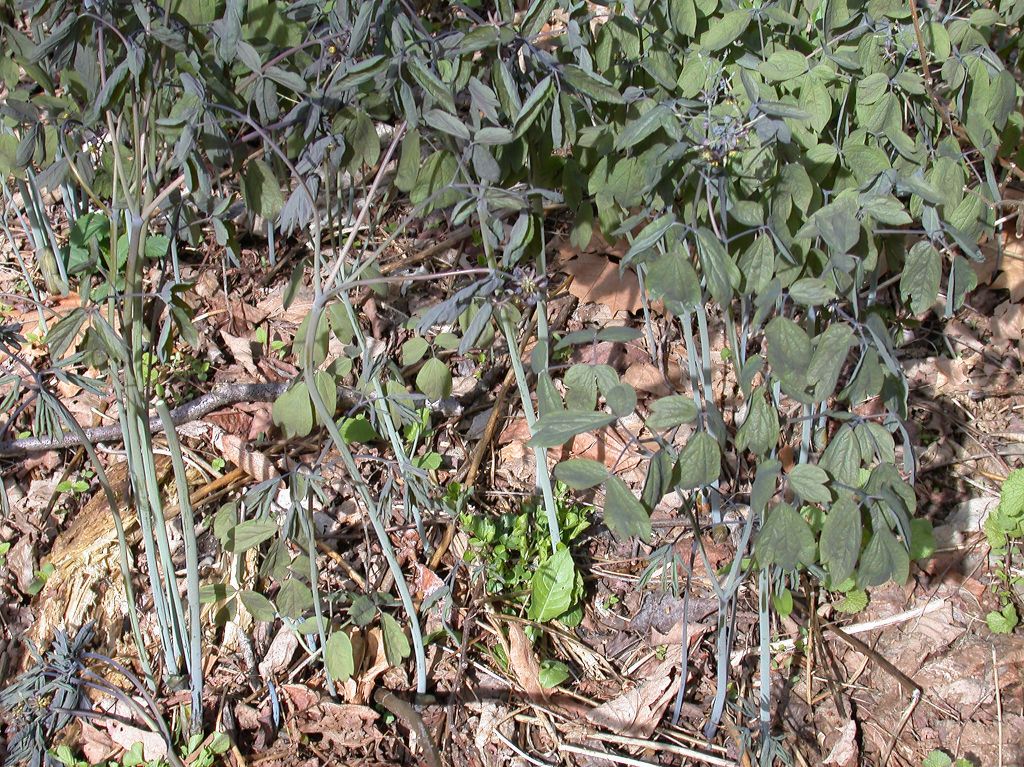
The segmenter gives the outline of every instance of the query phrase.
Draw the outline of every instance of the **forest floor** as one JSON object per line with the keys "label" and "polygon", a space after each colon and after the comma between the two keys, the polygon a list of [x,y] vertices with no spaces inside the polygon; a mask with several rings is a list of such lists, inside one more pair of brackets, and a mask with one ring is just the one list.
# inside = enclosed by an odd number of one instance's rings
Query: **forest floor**
{"label": "forest floor", "polygon": [[[728,702],[722,725],[711,741],[702,733],[716,692],[717,603],[698,562],[689,581],[674,562],[692,562],[693,530],[668,497],[654,513],[655,541],[650,547],[616,541],[594,516],[576,542],[586,581],[585,617],[575,630],[545,629],[532,648],[515,594],[486,595],[487,563],[472,557],[468,534],[458,519],[425,519],[426,543],[399,507],[392,515],[390,534],[422,611],[432,700],[414,701],[411,662],[392,663],[379,626],[369,624],[358,633],[355,674],[329,698],[322,668],[279,620],[208,629],[206,721],[231,735],[233,746],[222,758],[237,765],[378,764],[527,765],[750,764],[758,695],[756,578],[748,580],[735,613]],[[998,499],[1002,479],[1024,464],[1024,387],[1020,378],[1024,325],[1024,250],[1009,248],[1000,272],[983,264],[979,288],[951,321],[923,318],[901,347],[911,390],[911,438],[919,446],[918,511],[935,525],[937,551],[904,585],[873,588],[863,609],[846,615],[819,593],[806,590],[792,616],[775,624],[772,730],[795,765],[921,764],[934,748],[983,766],[1024,764],[1024,634],[993,635],[984,617],[995,605],[995,566],[980,525]],[[48,643],[47,628],[95,620],[99,652],[133,663],[113,554],[73,544],[102,539],[110,514],[92,521],[86,512],[98,489],[78,450],[61,450],[4,458],[0,465],[12,512],[0,522],[0,542],[10,543],[0,574],[0,688],[31,661],[23,638]],[[364,516],[347,491],[343,473],[315,439],[288,444],[273,426],[270,402],[239,402],[187,424],[179,433],[202,472],[192,491],[214,486],[221,504],[242,489],[302,463],[322,463],[331,493],[314,516],[321,546],[317,562],[322,592],[387,593],[393,588]],[[304,289],[287,309],[281,300],[293,264],[284,253],[271,271],[255,245],[236,269],[198,255],[187,268],[202,352],[182,351],[159,375],[180,404],[220,383],[288,381],[300,372],[287,350],[313,298]],[[529,431],[509,392],[507,354],[498,343],[484,355],[450,356],[456,406],[434,412],[424,447],[443,458],[432,474],[441,493],[455,479],[473,486],[472,514],[522,513],[522,499],[533,493]],[[637,326],[640,290],[633,273],[619,274],[616,247],[597,246],[582,254],[555,242],[550,283],[550,323],[560,332],[602,323]],[[611,364],[642,396],[684,389],[687,367],[684,346],[654,307],[670,373],[667,385],[643,343],[598,342],[578,352],[581,361]],[[61,738],[91,764],[117,758],[141,740],[148,758],[159,756],[164,743],[121,706],[95,699],[103,717],[78,719]],[[406,318],[450,288],[443,279],[361,296],[361,318],[383,354],[399,356]],[[0,324],[20,326],[22,359],[43,364],[47,354],[19,269],[0,267]],[[560,454],[606,461],[637,491],[644,481],[641,470],[631,473],[629,418],[616,428],[578,437]],[[438,235],[426,231],[380,265],[394,273],[457,268],[472,259],[472,243],[462,239],[419,260]],[[64,384],[55,392],[83,425],[111,422],[117,402]],[[200,548],[207,573],[218,569],[211,504],[200,508]],[[735,537],[702,531],[713,566],[733,560]],[[170,721],[187,700],[187,693],[164,691],[157,705]],[[74,294],[47,302],[51,318],[77,306]],[[383,445],[368,445],[359,456],[365,466],[387,458]],[[674,716],[686,643],[688,676],[678,718]],[[553,660],[571,673],[555,687],[547,685]],[[717,380],[716,397],[733,397],[735,381]],[[119,460],[117,443],[108,443],[102,457],[112,465]],[[663,568],[649,558],[655,550],[674,553]]]}

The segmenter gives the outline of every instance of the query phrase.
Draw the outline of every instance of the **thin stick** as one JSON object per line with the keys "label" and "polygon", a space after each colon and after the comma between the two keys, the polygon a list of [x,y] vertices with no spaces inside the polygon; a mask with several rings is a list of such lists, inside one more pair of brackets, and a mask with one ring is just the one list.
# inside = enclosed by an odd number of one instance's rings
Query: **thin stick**
{"label": "thin stick", "polygon": [[589,738],[622,745],[639,747],[655,751],[659,751],[697,760],[704,764],[713,765],[717,767],[736,767],[736,762],[715,755],[678,745],[657,741],[652,741],[600,732],[587,733]]}
{"label": "thin stick", "polygon": [[1002,767],[1003,763],[1003,730],[1002,726],[1003,722],[1001,700],[1001,694],[999,682],[998,665],[994,643],[992,647],[993,667],[993,671],[997,712],[997,731],[998,763],[998,767]]}

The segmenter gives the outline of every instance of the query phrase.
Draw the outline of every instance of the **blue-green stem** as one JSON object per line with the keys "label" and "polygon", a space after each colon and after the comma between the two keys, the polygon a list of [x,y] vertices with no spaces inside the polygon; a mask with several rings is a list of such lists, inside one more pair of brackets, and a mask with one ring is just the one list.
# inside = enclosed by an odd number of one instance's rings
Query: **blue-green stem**
{"label": "blue-green stem", "polygon": [[[188,653],[186,657],[191,678],[192,713],[191,722],[194,733],[202,730],[202,697],[203,685],[201,616],[199,563],[194,514],[190,502],[186,470],[175,428],[166,402],[161,398],[156,401],[155,406],[158,416],[163,424],[176,482],[186,563],[186,587],[188,599],[189,617]],[[174,575],[172,570],[168,579],[172,581]]]}

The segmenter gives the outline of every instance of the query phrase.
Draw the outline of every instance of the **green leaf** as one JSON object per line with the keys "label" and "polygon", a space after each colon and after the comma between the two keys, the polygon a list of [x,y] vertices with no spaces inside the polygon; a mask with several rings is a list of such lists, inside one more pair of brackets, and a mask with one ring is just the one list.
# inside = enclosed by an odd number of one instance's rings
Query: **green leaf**
{"label": "green leaf", "polygon": [[680,249],[674,248],[660,255],[647,265],[646,287],[652,299],[664,299],[667,308],[676,315],[695,310],[701,304],[701,291],[700,280],[687,255]]}
{"label": "green leaf", "polygon": [[569,410],[588,411],[593,411],[597,403],[597,381],[593,365],[577,364],[572,366],[566,371],[563,382],[567,390],[566,395],[566,405]]}
{"label": "green leaf", "polygon": [[749,10],[736,10],[725,13],[720,18],[716,18],[700,41],[701,47],[714,51],[724,48],[736,40],[743,34],[750,22],[751,16]]}
{"label": "green leaf", "polygon": [[415,336],[404,342],[401,347],[401,364],[404,366],[409,366],[419,362],[430,348],[429,344],[423,337]]}
{"label": "green leaf", "polygon": [[234,553],[241,553],[258,546],[278,533],[278,526],[275,520],[267,519],[255,519],[245,521],[236,525],[228,532],[224,545],[225,550]]}
{"label": "green leaf", "polygon": [[806,371],[806,380],[813,385],[812,401],[823,401],[830,397],[834,391],[850,348],[854,342],[852,329],[846,323],[836,322],[827,327],[825,331],[815,339],[815,347]]}
{"label": "green leaf", "polygon": [[304,381],[299,381],[277,398],[272,408],[272,421],[290,438],[307,436],[312,430],[314,423],[313,405]]}
{"label": "green leaf", "polygon": [[610,388],[604,395],[606,402],[614,414],[619,417],[625,417],[633,412],[637,403],[637,398],[636,391],[630,386],[624,383],[620,383]]}
{"label": "green leaf", "polygon": [[912,560],[923,560],[931,557],[936,552],[936,544],[931,521],[927,519],[914,519],[910,520],[911,537],[909,555]]}
{"label": "green leaf", "polygon": [[343,419],[339,426],[340,431],[343,438],[347,444],[358,443],[369,443],[379,440],[380,436],[364,415]]}
{"label": "green leaf", "polygon": [[451,372],[446,364],[436,357],[431,357],[421,368],[416,377],[416,388],[427,397],[428,401],[435,402],[442,400],[451,394],[453,381]]}
{"label": "green leaf", "polygon": [[347,681],[355,671],[353,647],[349,636],[343,631],[332,631],[325,644],[324,657],[326,670],[333,680],[341,682]]}
{"label": "green leaf", "polygon": [[793,570],[803,565],[813,563],[816,555],[816,547],[812,532],[806,520],[790,506],[786,504],[779,504],[768,513],[767,518],[756,540],[755,551],[758,562],[762,565],[778,564],[783,570]]}
{"label": "green leaf", "polygon": [[604,515],[605,523],[618,539],[624,541],[634,536],[647,543],[651,538],[651,526],[649,514],[625,483],[617,477],[612,476],[608,480],[606,487]]}
{"label": "green leaf", "polygon": [[915,314],[921,314],[933,306],[937,300],[942,274],[942,256],[928,240],[920,240],[911,247],[907,254],[900,282],[900,292],[904,299],[910,301],[911,311]]}
{"label": "green leaf", "polygon": [[1001,611],[991,611],[986,616],[986,622],[990,630],[996,634],[1010,634],[1019,623],[1019,617],[1013,603],[1009,603],[1003,607]]}
{"label": "green leaf", "polygon": [[792,80],[807,72],[807,60],[805,56],[795,51],[787,50],[778,50],[770,55],[768,59],[759,64],[758,68],[765,79],[771,82],[780,82]]}
{"label": "green leaf", "polygon": [[697,415],[697,407],[692,399],[681,395],[670,395],[654,401],[651,405],[651,413],[645,422],[649,430],[658,431],[672,428],[693,421]]}
{"label": "green leaf", "polygon": [[445,111],[436,109],[431,109],[424,113],[423,118],[426,124],[442,132],[464,141],[470,141],[470,133],[469,128],[453,115]]}
{"label": "green leaf", "polygon": [[925,758],[922,762],[921,767],[951,767],[953,763],[951,757],[941,750],[932,750]]}
{"label": "green leaf", "polygon": [[399,666],[411,653],[411,649],[404,630],[401,625],[393,616],[386,612],[381,612],[381,624],[384,643],[385,655],[389,663],[393,666]]}
{"label": "green leaf", "polygon": [[712,231],[706,228],[700,228],[697,232],[698,251],[709,290],[714,298],[721,304],[727,304],[732,300],[734,287],[740,283],[740,273],[726,251],[724,245]]}
{"label": "green leaf", "polygon": [[611,83],[592,72],[586,71],[575,65],[567,65],[562,70],[563,79],[581,93],[597,101],[616,104],[623,103],[622,95]]}
{"label": "green leaf", "polygon": [[827,567],[831,582],[835,584],[843,582],[853,574],[857,559],[860,552],[862,533],[861,510],[855,500],[847,494],[842,494],[828,511],[823,524],[819,545],[821,562]]}
{"label": "green leaf", "polygon": [[784,589],[779,593],[772,593],[772,599],[773,605],[775,609],[784,620],[792,613],[794,605],[792,592],[788,589]]}
{"label": "green leaf", "polygon": [[605,465],[597,461],[583,458],[572,458],[558,464],[553,471],[557,479],[573,489],[582,490],[595,486],[608,479],[609,473]]}
{"label": "green leaf", "polygon": [[305,611],[313,607],[313,596],[310,588],[296,577],[290,577],[282,583],[276,597],[276,601],[280,614],[285,617],[294,620],[300,619]]}
{"label": "green leaf", "polygon": [[531,620],[541,623],[557,618],[570,608],[575,577],[575,566],[569,549],[562,549],[550,557],[536,570],[531,579],[531,593],[528,616]]}
{"label": "green leaf", "polygon": [[741,450],[748,449],[757,455],[767,455],[778,442],[781,433],[780,424],[777,411],[767,401],[763,387],[759,387],[751,396],[749,409],[746,418],[737,432],[736,439],[736,447]]}
{"label": "green leaf", "polygon": [[277,613],[273,604],[263,595],[254,591],[248,590],[242,590],[239,595],[242,603],[248,612],[257,620],[265,622],[272,622],[276,617]]}
{"label": "green leaf", "polygon": [[807,399],[807,385],[806,372],[810,364],[812,352],[810,340],[802,328],[789,318],[780,316],[773,319],[766,327],[765,334],[768,344],[768,360],[773,373],[779,380],[786,393],[802,401]]}
{"label": "green leaf", "polygon": [[427,67],[423,60],[416,58],[411,58],[406,61],[410,72],[415,80],[440,107],[453,115],[456,111],[453,95],[449,87],[443,83],[439,77]]}
{"label": "green leaf", "polygon": [[820,306],[836,298],[836,294],[832,287],[826,281],[819,278],[802,278],[793,283],[789,289],[790,296],[795,302],[804,306]]}
{"label": "green leaf", "polygon": [[535,426],[534,435],[528,444],[532,447],[545,448],[558,447],[577,435],[585,432],[596,431],[608,425],[616,420],[616,416],[600,412],[591,412],[570,410],[550,413],[545,415],[536,422]]}
{"label": "green leaf", "polygon": [[709,433],[702,431],[692,435],[678,457],[678,466],[679,472],[678,487],[685,489],[691,489],[705,486],[715,481],[719,477],[721,469],[721,452],[717,441]]}
{"label": "green leaf", "polygon": [[865,588],[881,585],[891,579],[901,586],[909,577],[909,557],[906,549],[886,527],[880,527],[875,529],[871,539],[861,555],[857,578],[858,587]]}
{"label": "green leaf", "polygon": [[553,75],[548,75],[535,86],[515,117],[515,129],[514,138],[519,138],[531,127],[539,115],[543,106],[554,90]]}
{"label": "green leaf", "polygon": [[858,589],[852,589],[845,594],[843,599],[835,603],[834,606],[837,611],[847,614],[855,614],[861,612],[867,607],[868,601],[868,596],[866,591]]}
{"label": "green leaf", "polygon": [[540,663],[540,671],[538,676],[538,680],[543,688],[548,689],[556,687],[569,678],[570,673],[567,665],[559,661],[547,659]]}
{"label": "green leaf", "polygon": [[284,199],[280,185],[271,167],[265,162],[261,160],[253,160],[243,172],[243,194],[247,205],[252,212],[266,219],[271,220],[275,219],[280,212],[284,204]]}
{"label": "green leaf", "polygon": [[816,503],[828,503],[831,499],[831,493],[828,488],[829,476],[820,466],[809,464],[797,464],[790,471],[787,476],[788,483],[792,490],[800,496],[805,501]]}

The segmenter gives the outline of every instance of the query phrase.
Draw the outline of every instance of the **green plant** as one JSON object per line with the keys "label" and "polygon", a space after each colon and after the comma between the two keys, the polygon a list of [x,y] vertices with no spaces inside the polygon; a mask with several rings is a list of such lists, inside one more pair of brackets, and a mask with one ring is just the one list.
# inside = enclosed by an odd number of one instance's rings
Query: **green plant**
{"label": "green plant", "polygon": [[[65,767],[169,767],[170,763],[164,759],[145,760],[143,753],[143,745],[140,741],[126,751],[120,759],[94,764],[87,760],[77,758],[69,746],[61,744],[49,753],[55,760]],[[218,733],[215,737],[204,740],[202,734],[193,735],[183,750],[181,762],[198,767],[213,767],[217,762],[217,757],[228,750],[230,742],[226,735]]]}
{"label": "green plant", "polygon": [[469,562],[482,566],[487,594],[501,595],[509,603],[508,608],[515,609],[526,603],[528,616],[539,623],[557,619],[565,625],[577,625],[582,618],[583,580],[570,551],[571,544],[590,526],[588,509],[568,500],[565,486],[556,488],[557,511],[561,538],[556,546],[552,547],[542,505],[535,499],[524,503],[517,512],[498,515],[462,513],[461,522],[469,536],[469,547],[464,557]]}
{"label": "green plant", "polygon": [[1012,563],[1015,557],[1019,559],[1024,545],[1024,470],[1017,469],[1003,481],[999,503],[986,518],[984,529],[994,556],[999,557],[995,571],[996,581],[992,587],[999,601],[999,609],[991,611],[986,615],[986,622],[993,633],[1011,633],[1021,620],[1016,606],[1020,602],[1021,587],[1024,583],[1022,576],[1013,574]]}
{"label": "green plant", "polygon": [[978,767],[973,761],[964,757],[958,757],[955,760],[942,750],[932,750],[925,758],[922,762],[922,767]]}

